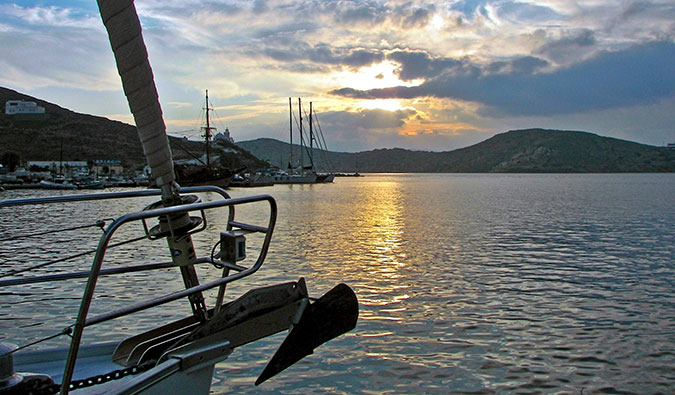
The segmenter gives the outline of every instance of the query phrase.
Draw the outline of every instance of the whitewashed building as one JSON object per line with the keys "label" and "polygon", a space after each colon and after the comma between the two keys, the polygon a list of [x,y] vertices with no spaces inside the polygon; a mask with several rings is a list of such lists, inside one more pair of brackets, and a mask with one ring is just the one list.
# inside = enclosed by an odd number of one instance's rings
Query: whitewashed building
{"label": "whitewashed building", "polygon": [[45,114],[45,108],[37,105],[35,102],[19,100],[10,100],[5,103],[5,115],[30,114]]}
{"label": "whitewashed building", "polygon": [[225,132],[223,133],[218,132],[214,137],[214,141],[216,141],[216,142],[221,140],[226,141],[232,143],[234,143],[234,139],[232,138],[230,133],[229,128],[226,127]]}
{"label": "whitewashed building", "polygon": [[27,163],[28,167],[36,167],[46,169],[50,171],[58,171],[60,166],[62,169],[68,168],[70,169],[85,170],[89,167],[86,161],[61,161],[63,162],[58,161],[28,161]]}

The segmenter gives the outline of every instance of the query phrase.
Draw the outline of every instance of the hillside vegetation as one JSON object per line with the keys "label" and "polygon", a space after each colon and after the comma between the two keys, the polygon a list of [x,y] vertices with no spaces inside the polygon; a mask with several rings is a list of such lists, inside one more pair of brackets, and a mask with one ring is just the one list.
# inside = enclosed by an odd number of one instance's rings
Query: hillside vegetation
{"label": "hillside vegetation", "polygon": [[[452,151],[440,152],[416,151],[401,149],[383,149],[354,153],[340,153],[315,151],[314,157],[320,170],[324,172],[327,168],[322,159],[325,154],[333,171],[340,172],[445,172],[449,173],[528,172],[562,173],[567,172],[675,172],[675,150],[645,145],[585,132],[538,129],[528,129],[505,132],[472,146]],[[259,139],[237,143],[259,157],[278,165],[280,157],[287,162],[289,155],[289,145],[273,139]],[[294,158],[298,157],[300,147],[294,147]]]}
{"label": "hillside vegetation", "polygon": [[[675,172],[675,150],[645,145],[585,132],[535,129],[507,131],[470,147],[444,152],[414,151],[402,149],[383,149],[354,153],[327,152],[315,149],[313,157],[318,171],[353,172],[550,172]],[[15,153],[24,161],[58,161],[62,153],[64,160],[120,159],[126,169],[140,169],[146,164],[135,126],[101,117],[77,113],[48,102],[0,87],[0,157],[6,153]],[[223,143],[223,165],[232,169],[247,168],[251,170],[267,167],[269,163],[286,168],[289,157],[289,144],[273,139],[258,139],[235,144]],[[20,121],[4,114],[4,103],[8,100],[31,100],[46,109],[46,121]],[[169,137],[175,159],[199,156],[204,152],[204,143]],[[300,155],[300,147],[293,146],[296,163]]]}
{"label": "hillside vegetation", "polygon": [[[101,117],[77,113],[48,102],[22,94],[12,90],[0,87],[0,155],[10,152],[18,154],[22,161],[58,161],[62,155],[64,161],[83,161],[101,159],[121,160],[124,167],[133,170],[141,168],[146,164],[141,145],[135,126]],[[20,100],[33,101],[46,109],[46,121],[16,121],[13,116],[5,115],[4,107],[7,100]],[[241,148],[229,143],[224,143],[224,148],[233,151],[223,153],[225,165],[233,169],[245,167],[256,168],[264,168],[266,164]],[[186,141],[173,137],[169,137],[174,158],[189,158],[200,155],[205,151],[203,142]]]}

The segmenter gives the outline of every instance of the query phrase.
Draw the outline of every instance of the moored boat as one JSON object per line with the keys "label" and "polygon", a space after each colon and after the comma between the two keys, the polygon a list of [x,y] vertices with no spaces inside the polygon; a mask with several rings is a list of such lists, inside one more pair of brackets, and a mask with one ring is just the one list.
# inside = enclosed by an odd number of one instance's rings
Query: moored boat
{"label": "moored boat", "polygon": [[77,185],[67,182],[56,182],[44,180],[39,181],[39,186],[44,189],[50,189],[69,190],[73,190],[78,188]]}
{"label": "moored boat", "polygon": [[213,185],[223,188],[227,188],[232,180],[233,173],[230,169],[222,169],[211,166],[196,164],[175,164],[174,169],[178,183],[183,186]]}
{"label": "moored boat", "polygon": [[105,189],[107,185],[107,180],[103,179],[99,180],[92,179],[90,180],[85,180],[77,184],[78,189]]}
{"label": "moored boat", "polygon": [[[287,171],[281,170],[262,170],[258,176],[262,181],[277,184],[301,184],[332,183],[334,179],[334,174],[330,173],[317,173],[315,168],[314,159],[314,141],[320,141],[315,138],[312,119],[313,113],[312,104],[310,101],[309,120],[309,147],[305,143],[305,138],[303,130],[303,111],[301,99],[298,99],[298,111],[300,143],[300,158],[297,166],[295,166],[293,151],[293,111],[291,98],[289,98],[289,121],[290,153]],[[305,160],[304,153],[307,150],[309,165],[305,165]]]}
{"label": "moored boat", "polygon": [[293,172],[289,173],[284,171],[276,170],[266,171],[264,170],[259,172],[256,180],[260,182],[275,184],[312,184],[317,183],[317,176],[314,172],[302,173],[295,173]]}
{"label": "moored boat", "polygon": [[206,108],[205,106],[205,125],[200,128],[203,133],[205,152],[202,158],[196,158],[188,160],[180,160],[174,161],[174,169],[177,181],[180,185],[187,186],[214,185],[223,188],[228,187],[235,173],[230,169],[224,167],[218,163],[214,163],[211,157],[210,147],[212,142],[211,138],[216,131],[215,127],[211,126],[209,113],[214,109],[209,107],[208,89],[205,95]]}

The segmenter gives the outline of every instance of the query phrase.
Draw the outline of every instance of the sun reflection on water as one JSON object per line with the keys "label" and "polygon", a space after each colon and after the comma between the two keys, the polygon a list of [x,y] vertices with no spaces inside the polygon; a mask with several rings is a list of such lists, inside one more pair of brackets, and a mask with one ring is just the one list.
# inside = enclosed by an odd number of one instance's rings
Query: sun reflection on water
{"label": "sun reflection on water", "polygon": [[[674,202],[662,198],[673,195],[673,175],[381,175],[336,180],[332,185],[276,186],[258,190],[231,190],[233,197],[264,193],[275,197],[280,211],[266,264],[256,275],[228,286],[228,299],[257,287],[305,277],[311,296],[320,296],[341,281],[353,287],[360,301],[360,318],[356,329],[321,346],[310,356],[258,388],[251,384],[284,338],[283,334],[244,346],[215,369],[214,393],[342,393],[581,392],[672,392],[673,327],[672,290],[673,222]],[[48,290],[46,285],[27,294],[5,295],[0,307],[0,322],[12,322],[0,332],[38,330],[42,328],[24,326],[20,308],[27,305],[52,314],[32,315],[50,322],[76,310],[79,298],[57,304],[43,296]],[[195,247],[209,250],[225,225],[225,214],[209,216],[208,230],[194,236]],[[120,282],[101,284],[105,306],[139,296],[128,292]],[[250,207],[237,208],[237,218],[263,226],[269,210]],[[149,318],[160,322],[190,313],[170,307]],[[136,332],[138,322],[125,321],[112,334]],[[221,275],[206,266],[198,273],[205,282]],[[163,286],[165,273],[154,273],[147,288]],[[248,234],[249,258],[256,254],[256,238]],[[139,251],[131,251],[120,259],[137,262]],[[35,213],[24,212],[26,226],[32,226]],[[181,288],[183,284],[171,277],[170,287]],[[166,254],[165,244],[157,243],[158,253]],[[639,200],[636,213],[625,211]],[[108,332],[96,334],[107,341]],[[42,246],[31,246],[39,255]],[[633,184],[618,182],[628,177]]]}

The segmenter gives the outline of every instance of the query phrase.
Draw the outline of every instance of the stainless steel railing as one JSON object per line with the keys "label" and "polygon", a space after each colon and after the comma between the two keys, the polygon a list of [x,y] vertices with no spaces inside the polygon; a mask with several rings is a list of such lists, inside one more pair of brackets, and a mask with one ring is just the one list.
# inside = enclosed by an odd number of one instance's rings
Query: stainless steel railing
{"label": "stainless steel railing", "polygon": [[[64,377],[72,377],[76,359],[84,328],[173,301],[217,287],[224,291],[224,285],[255,273],[262,266],[268,251],[277,216],[277,208],[275,200],[268,195],[232,198],[221,188],[211,186],[181,188],[182,193],[214,192],[220,194],[223,199],[141,211],[120,216],[112,221],[105,229],[98,243],[90,271],[4,280],[0,280],[0,286],[4,286],[87,277],[87,282],[82,298],[77,320],[73,325],[72,340]],[[158,269],[172,266],[172,263],[155,263],[119,268],[103,269],[104,259],[112,237],[121,226],[132,222],[141,221],[145,230],[145,236],[141,238],[152,239],[145,221],[152,218],[168,218],[173,215],[194,212],[201,212],[203,225],[199,231],[206,228],[205,210],[228,207],[227,231],[236,230],[245,233],[263,233],[264,237],[258,256],[254,264],[248,267],[239,265],[233,262],[224,262],[211,256],[197,259],[195,263],[211,263],[225,267],[223,277],[203,284],[199,284],[180,291],[160,296],[109,312],[88,318],[88,312],[92,302],[97,281],[101,275]],[[161,190],[143,190],[119,192],[63,196],[5,201],[0,201],[0,208],[5,207],[33,205],[46,205],[71,202],[156,196],[161,196]],[[269,218],[266,226],[254,225],[235,221],[235,206],[265,201],[269,207]],[[217,303],[222,301],[220,294]]]}

